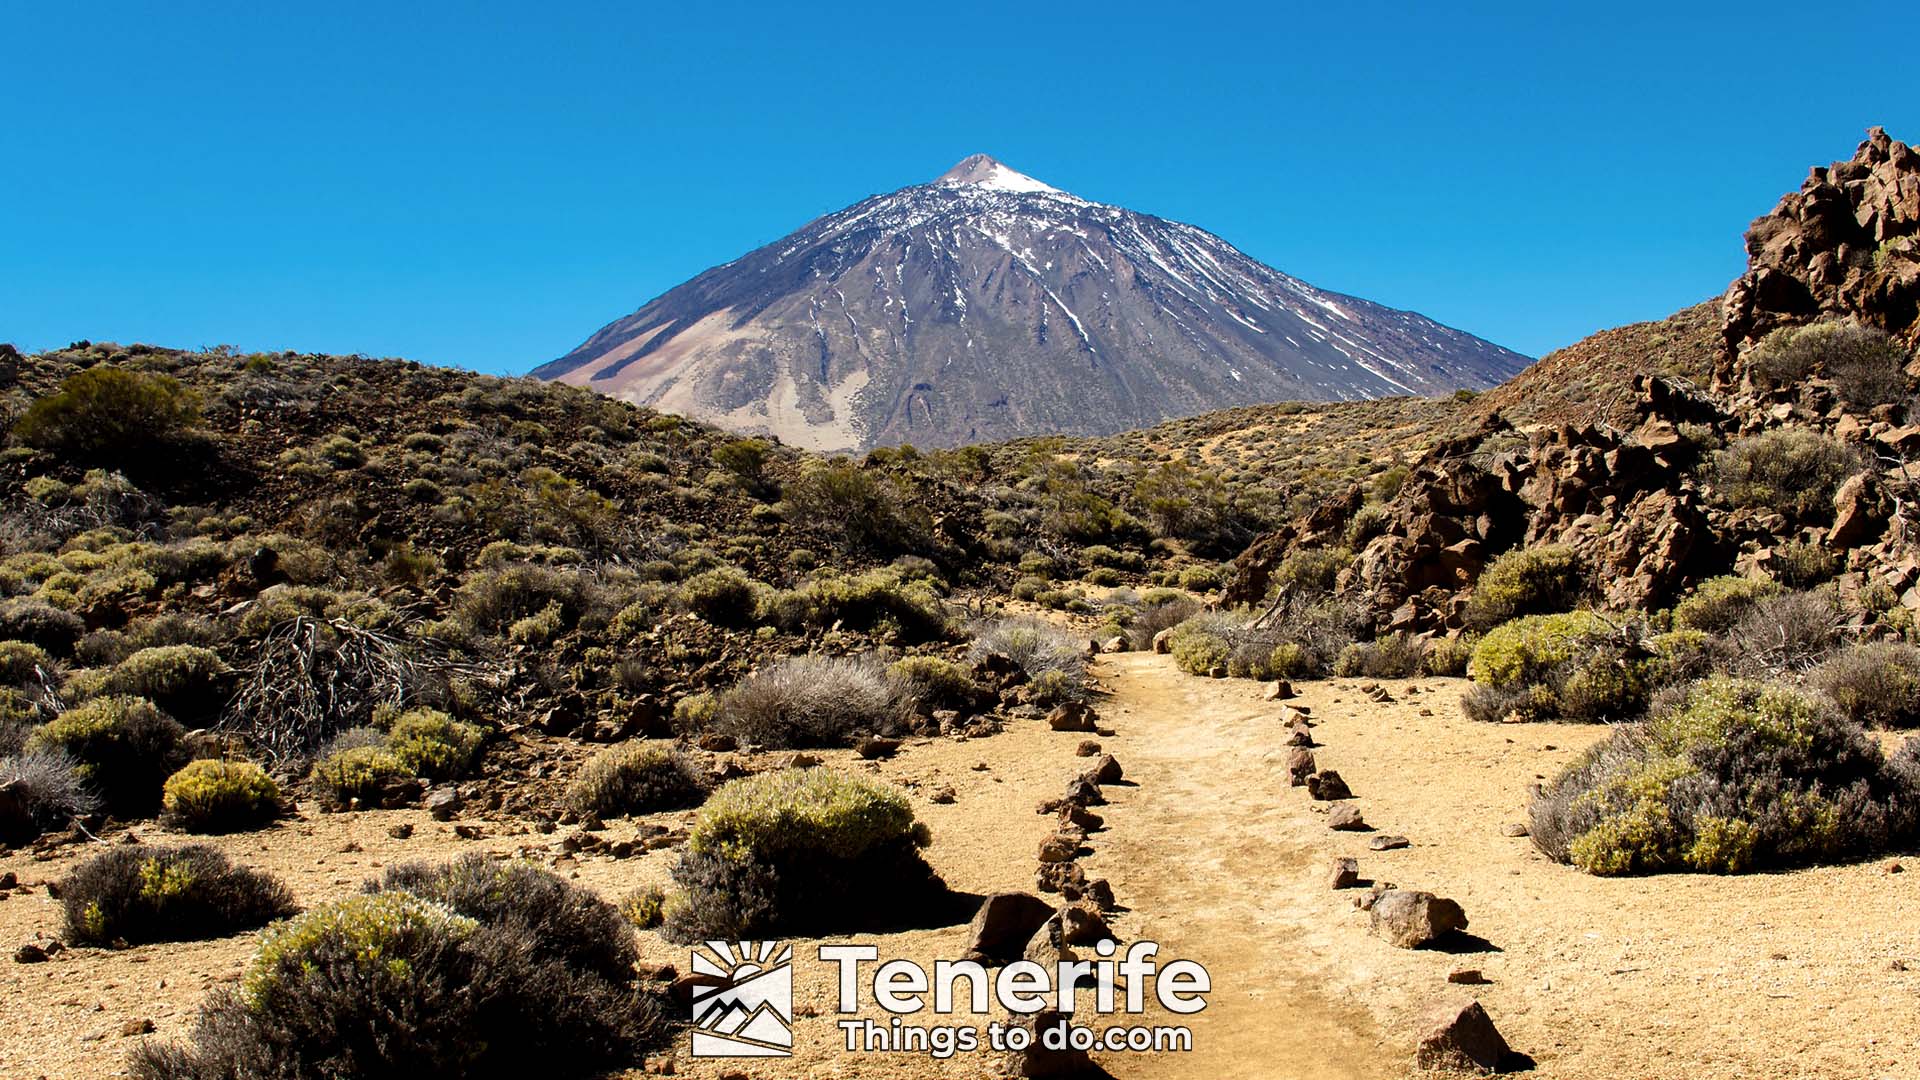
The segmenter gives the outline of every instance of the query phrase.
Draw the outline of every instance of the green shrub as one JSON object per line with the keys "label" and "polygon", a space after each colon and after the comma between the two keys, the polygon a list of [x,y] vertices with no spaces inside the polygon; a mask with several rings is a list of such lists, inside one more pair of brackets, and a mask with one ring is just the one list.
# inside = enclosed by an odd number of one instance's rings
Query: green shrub
{"label": "green shrub", "polygon": [[658,885],[649,885],[635,889],[622,898],[619,906],[622,914],[636,929],[649,930],[659,927],[663,920],[666,894]]}
{"label": "green shrub", "polygon": [[1899,401],[1907,394],[1908,382],[1904,370],[1908,357],[1905,350],[1883,330],[1850,321],[1827,321],[1804,326],[1780,328],[1767,335],[1744,359],[1756,382],[1769,389],[1794,387],[1817,372],[1830,379],[1839,397],[1855,410]]}
{"label": "green shrub", "polygon": [[220,851],[205,845],[168,848],[137,845],[115,847],[78,865],[61,883],[60,893],[69,939],[84,944],[136,943],[213,937],[261,926],[295,910],[291,894],[280,882],[260,872],[232,866]]}
{"label": "green shrub", "polygon": [[703,731],[712,727],[719,714],[718,699],[711,692],[700,692],[680,698],[674,704],[672,718],[675,730],[683,732]]}
{"label": "green shrub", "polygon": [[226,702],[233,672],[216,653],[203,647],[191,645],[170,645],[137,650],[108,672],[99,687],[99,692],[147,698],[171,715],[199,722],[217,715]]}
{"label": "green shrub", "polygon": [[1587,569],[1572,547],[1551,545],[1507,551],[1495,559],[1482,573],[1469,600],[1466,618],[1471,627],[1483,632],[1520,616],[1550,614],[1572,610],[1590,591]]}
{"label": "green shrub", "polygon": [[1223,618],[1201,614],[1190,618],[1175,627],[1168,640],[1170,653],[1179,669],[1190,674],[1208,676],[1217,668],[1224,669],[1234,650],[1228,631],[1228,621]]}
{"label": "green shrub", "polygon": [[564,796],[565,805],[578,815],[604,818],[682,808],[700,803],[705,787],[689,762],[680,754],[670,749],[641,743],[629,743],[602,750],[584,764],[568,786]]}
{"label": "green shrub", "polygon": [[1826,582],[1839,573],[1843,565],[1842,557],[1819,543],[1795,540],[1780,545],[1774,549],[1774,556],[1768,571],[1784,586],[1790,589],[1804,589]]}
{"label": "green shrub", "polygon": [[0,684],[8,686],[35,686],[44,678],[57,681],[58,671],[51,656],[39,646],[20,641],[0,641]]}
{"label": "green shrub", "polygon": [[806,655],[779,659],[744,679],[720,698],[715,727],[744,741],[770,747],[847,745],[857,735],[895,730],[902,715],[883,667],[872,659]]}
{"label": "green shrub", "polygon": [[158,805],[164,780],[186,760],[182,742],[186,729],[145,700],[126,696],[112,696],[93,699],[65,712],[36,731],[27,742],[30,750],[64,751],[76,761],[76,774],[98,792],[109,811],[124,817],[146,816]]}
{"label": "green shrub", "polygon": [[378,882],[365,886],[371,894],[402,892],[432,901],[488,927],[511,930],[537,942],[548,957],[562,961],[570,970],[590,972],[617,985],[631,980],[637,955],[632,935],[616,908],[591,892],[575,886],[562,877],[525,860],[500,860],[476,852],[446,864],[411,863],[387,868]]}
{"label": "green shrub", "polygon": [[1617,625],[1589,610],[1518,618],[1487,633],[1476,646],[1468,670],[1476,685],[1462,702],[1469,716],[1478,720],[1567,721],[1619,721],[1633,718],[1644,709],[1648,696],[1664,681],[1668,669],[1644,643],[1643,629],[1635,625]]}
{"label": "green shrub", "polygon": [[1852,857],[1910,845],[1920,830],[1920,791],[1888,762],[1872,740],[1818,699],[1785,686],[1717,677],[1696,683],[1667,710],[1655,713],[1646,723],[1620,730],[1545,788],[1532,806],[1534,842],[1548,855],[1599,875],[1688,870],[1726,873]]}
{"label": "green shrub", "polygon": [[1714,457],[1714,480],[1719,498],[1729,506],[1781,513],[1793,524],[1826,524],[1832,520],[1834,495],[1840,482],[1857,469],[1856,454],[1837,439],[1805,428],[1781,428],[1737,440]]}
{"label": "green shrub", "polygon": [[755,608],[755,598],[751,580],[739,571],[729,568],[717,568],[691,577],[682,585],[681,600],[687,609],[709,622],[721,626],[742,626],[751,621]]}
{"label": "green shrub", "polygon": [[550,607],[558,607],[563,625],[573,626],[589,602],[586,579],[577,571],[529,563],[504,565],[468,576],[456,595],[454,602],[456,613],[475,631],[499,634],[518,621],[541,613]]}
{"label": "green shrub", "polygon": [[1219,588],[1222,583],[1222,575],[1217,567],[1208,565],[1194,565],[1180,571],[1178,582],[1181,588],[1194,592],[1208,592]]}
{"label": "green shrub", "polygon": [[1389,678],[1406,678],[1421,674],[1428,646],[1425,642],[1404,633],[1396,633],[1368,642],[1358,642],[1350,645],[1339,654],[1333,669],[1334,674],[1343,677]]}
{"label": "green shrub", "polygon": [[912,656],[896,661],[887,667],[887,677],[894,684],[898,698],[927,709],[954,709],[971,708],[978,704],[980,690],[966,669],[942,658],[927,656]]}
{"label": "green shrub", "polygon": [[784,494],[788,520],[807,522],[843,546],[884,555],[921,550],[928,546],[932,525],[925,511],[914,505],[888,478],[841,460],[816,464],[788,486]]}
{"label": "green shrub", "polygon": [[130,459],[175,439],[198,418],[198,398],[169,376],[144,374],[104,365],[80,371],[66,378],[55,393],[36,400],[14,425],[14,432],[26,445],[83,458]]}
{"label": "green shrub", "polygon": [[23,641],[39,646],[52,655],[63,657],[71,656],[76,644],[88,632],[85,620],[71,611],[33,599],[12,599],[0,605],[0,638]]}
{"label": "green shrub", "polygon": [[1688,597],[1673,608],[1673,622],[1676,627],[1698,630],[1713,634],[1726,634],[1760,601],[1780,593],[1782,588],[1775,581],[1734,576],[1720,576],[1700,582]]}
{"label": "green shrub", "polygon": [[363,805],[378,805],[382,794],[392,782],[410,779],[413,774],[402,760],[384,745],[354,745],[330,750],[315,761],[309,774],[309,781],[317,793],[331,805],[344,808],[357,800]]}
{"label": "green shrub", "polygon": [[[221,992],[205,1007],[187,1045],[144,1044],[134,1055],[134,1075],[142,1080],[212,1080],[235,1077],[420,1077],[439,1080],[471,1076],[598,1075],[632,1066],[667,1034],[659,1003],[633,990],[631,933],[616,910],[543,871],[516,867],[497,870],[465,860],[444,872],[404,867],[367,893],[326,904],[267,931],[236,992]],[[582,962],[570,936],[584,933],[601,939],[594,956],[617,944],[626,964],[614,975]]]}
{"label": "green shrub", "polygon": [[1441,677],[1456,677],[1466,675],[1477,640],[1471,637],[1454,638],[1435,638],[1428,641],[1422,667],[1426,674]]}
{"label": "green shrub", "polygon": [[168,778],[163,787],[162,808],[169,823],[182,831],[198,833],[230,832],[250,828],[276,817],[280,811],[279,788],[263,769],[252,763],[202,759],[190,762]]}
{"label": "green shrub", "polygon": [[410,773],[432,780],[442,781],[461,778],[470,769],[485,739],[485,732],[476,725],[456,720],[444,712],[429,708],[415,708],[402,713],[393,721],[387,741],[387,748]]}
{"label": "green shrub", "polygon": [[877,916],[911,907],[944,890],[919,853],[930,838],[903,793],[859,776],[818,768],[767,773],[732,781],[718,789],[699,814],[673,877],[682,890],[667,906],[665,934],[672,940],[735,939],[859,928]]}
{"label": "green shrub", "polygon": [[780,592],[768,601],[767,617],[789,633],[834,625],[911,645],[944,639],[951,629],[938,595],[927,581],[908,581],[898,568],[888,567],[852,576],[833,573],[822,575],[798,589]]}
{"label": "green shrub", "polygon": [[1810,672],[1808,683],[1832,700],[1849,721],[1866,726],[1898,728],[1920,727],[1920,649],[1906,643],[1873,642],[1853,646],[1836,653]]}
{"label": "green shrub", "polygon": [[1338,575],[1353,562],[1353,552],[1345,548],[1323,547],[1308,547],[1294,549],[1286,555],[1274,572],[1273,581],[1274,585],[1291,585],[1302,591],[1320,593],[1332,592],[1336,586]]}

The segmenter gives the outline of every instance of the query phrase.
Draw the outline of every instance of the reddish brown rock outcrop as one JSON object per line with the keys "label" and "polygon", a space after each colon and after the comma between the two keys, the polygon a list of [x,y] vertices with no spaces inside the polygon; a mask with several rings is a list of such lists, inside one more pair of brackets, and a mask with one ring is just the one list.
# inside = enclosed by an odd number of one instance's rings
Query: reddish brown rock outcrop
{"label": "reddish brown rock outcrop", "polygon": [[1772,330],[1831,317],[1854,317],[1883,328],[1910,346],[1920,343],[1920,154],[1875,126],[1850,160],[1813,168],[1799,190],[1785,195],[1770,213],[1755,220],[1746,234],[1749,268],[1728,290],[1723,305],[1723,334],[1728,350],[1725,366],[1717,374],[1729,384],[1738,380],[1737,356]]}

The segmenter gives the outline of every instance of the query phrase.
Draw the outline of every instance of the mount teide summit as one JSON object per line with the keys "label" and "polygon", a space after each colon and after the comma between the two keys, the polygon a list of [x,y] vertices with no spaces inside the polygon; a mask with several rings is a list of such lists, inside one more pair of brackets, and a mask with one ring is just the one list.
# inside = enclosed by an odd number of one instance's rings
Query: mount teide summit
{"label": "mount teide summit", "polygon": [[976,154],[933,182],[866,199],[669,291],[532,373],[814,449],[839,450],[902,443],[942,446],[1047,433],[1103,434],[1231,406],[1289,400],[1335,400],[1492,387],[1522,369],[1527,358],[1418,315],[1323,290],[1273,270],[1202,229],[1075,197]]}

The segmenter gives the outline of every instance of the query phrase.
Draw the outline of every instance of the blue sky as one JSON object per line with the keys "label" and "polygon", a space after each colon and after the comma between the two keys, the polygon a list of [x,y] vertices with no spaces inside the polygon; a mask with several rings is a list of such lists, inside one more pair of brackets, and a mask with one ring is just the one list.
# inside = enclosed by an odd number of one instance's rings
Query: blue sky
{"label": "blue sky", "polygon": [[1744,266],[1740,232],[1817,163],[1848,156],[1870,123],[1920,142],[1920,93],[1911,70],[1920,4],[1854,3],[1819,14],[1801,4],[1520,5],[1026,4],[330,4],[292,15],[266,4],[37,4],[0,0],[7,69],[0,104],[0,339],[39,349],[78,339],[357,352],[516,374],[564,352],[601,325],[687,278],[866,195],[929,179],[976,150],[1076,194],[1194,223],[1313,284],[1416,310],[1534,356],[1603,327],[1659,316],[1716,293]]}

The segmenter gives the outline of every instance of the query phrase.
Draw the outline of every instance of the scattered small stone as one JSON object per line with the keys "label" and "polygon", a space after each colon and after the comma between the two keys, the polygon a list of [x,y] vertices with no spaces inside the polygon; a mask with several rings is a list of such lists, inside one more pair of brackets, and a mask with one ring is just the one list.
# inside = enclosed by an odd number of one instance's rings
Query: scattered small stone
{"label": "scattered small stone", "polygon": [[1489,981],[1479,969],[1461,968],[1450,972],[1446,980],[1451,984],[1470,985],[1486,985]]}
{"label": "scattered small stone", "polygon": [[1101,743],[1093,740],[1083,740],[1077,747],[1075,752],[1077,757],[1091,757],[1098,756],[1102,751]]}
{"label": "scattered small stone", "polygon": [[1359,872],[1357,859],[1349,857],[1341,857],[1333,859],[1328,878],[1328,885],[1331,890],[1339,890],[1357,887],[1361,881]]}
{"label": "scattered small stone", "polygon": [[1307,707],[1295,705],[1285,705],[1280,710],[1279,719],[1282,724],[1288,726],[1299,724],[1311,725],[1311,710]]}
{"label": "scattered small stone", "polygon": [[1101,911],[1110,911],[1116,907],[1116,900],[1110,882],[1103,878],[1089,881],[1079,891],[1082,898],[1098,907]]}
{"label": "scattered small stone", "polygon": [[1086,874],[1077,862],[1061,862],[1057,863],[1042,863],[1037,870],[1035,880],[1037,889],[1042,892],[1062,893],[1071,899],[1080,896],[1087,885]]}
{"label": "scattered small stone", "polygon": [[151,1019],[143,1018],[131,1019],[124,1024],[120,1031],[121,1037],[134,1037],[154,1033],[155,1025]]}
{"label": "scattered small stone", "polygon": [[1084,806],[1105,804],[1106,800],[1098,785],[1082,775],[1069,782],[1064,801]]}
{"label": "scattered small stone", "polygon": [[1294,747],[1289,750],[1285,766],[1288,773],[1290,786],[1301,786],[1307,783],[1309,778],[1317,769],[1314,756],[1310,750],[1302,747]]}
{"label": "scattered small stone", "polygon": [[409,838],[413,835],[414,827],[411,822],[402,822],[389,826],[388,835],[395,839],[404,840]]}
{"label": "scattered small stone", "polygon": [[1059,820],[1063,826],[1078,829],[1084,832],[1098,831],[1104,824],[1103,818],[1079,805],[1067,802],[1059,808]]}
{"label": "scattered small stone", "polygon": [[737,741],[733,736],[716,732],[709,732],[701,734],[696,741],[696,746],[702,750],[718,753],[735,751],[738,745]]}
{"label": "scattered small stone", "polygon": [[1501,834],[1507,837],[1527,837],[1530,833],[1530,827],[1523,823],[1514,822],[1503,825]]}
{"label": "scattered small stone", "polygon": [[1083,775],[1095,784],[1111,784],[1119,782],[1125,776],[1122,767],[1112,755],[1108,754],[1099,757],[1093,768]]}
{"label": "scattered small stone", "polygon": [[1353,797],[1349,787],[1335,770],[1322,770],[1311,775],[1307,779],[1306,784],[1310,797],[1316,800],[1327,801],[1341,800]]}
{"label": "scattered small stone", "polygon": [[1338,831],[1365,831],[1368,827],[1358,807],[1350,803],[1342,803],[1332,809],[1328,816],[1328,828]]}
{"label": "scattered small stone", "polygon": [[1497,1070],[1511,1050],[1479,1002],[1474,1001],[1462,1006],[1457,1004],[1437,1006],[1430,1014],[1427,1032],[1419,1041],[1416,1052],[1416,1066],[1425,1069],[1490,1074]]}
{"label": "scattered small stone", "polygon": [[1369,843],[1369,849],[1376,851],[1384,851],[1395,850],[1410,847],[1410,840],[1403,835],[1391,834],[1384,834],[1372,838]]}
{"label": "scattered small stone", "polygon": [[943,805],[953,804],[957,798],[956,792],[951,786],[941,785],[932,791],[929,798],[932,803]]}
{"label": "scattered small stone", "polygon": [[1151,650],[1156,654],[1167,654],[1171,652],[1171,644],[1170,640],[1173,632],[1172,628],[1156,632],[1151,641]]}
{"label": "scattered small stone", "polygon": [[1127,638],[1123,636],[1115,636],[1102,643],[1101,651],[1107,653],[1125,653],[1130,651],[1130,644]]}
{"label": "scattered small stone", "polygon": [[1284,679],[1276,681],[1269,686],[1264,696],[1265,700],[1272,701],[1277,701],[1289,699],[1295,696],[1295,692],[1290,682]]}
{"label": "scattered small stone", "polygon": [[446,821],[455,816],[461,808],[462,800],[457,790],[450,786],[441,786],[433,789],[426,794],[423,806],[435,820]]}
{"label": "scattered small stone", "polygon": [[10,890],[18,887],[18,882],[17,873],[10,871],[4,873],[0,873],[0,890]]}
{"label": "scattered small stone", "polygon": [[478,826],[470,824],[459,824],[454,827],[454,834],[462,839],[473,840],[480,839],[484,834]]}
{"label": "scattered small stone", "polygon": [[49,959],[50,955],[45,948],[35,942],[25,942],[18,946],[14,955],[14,962],[24,964],[41,963]]}
{"label": "scattered small stone", "polygon": [[1043,840],[1040,846],[1038,857],[1041,863],[1056,863],[1070,861],[1077,856],[1080,845],[1080,839],[1070,834],[1058,833]]}
{"label": "scattered small stone", "polygon": [[1310,747],[1314,745],[1314,739],[1310,728],[1301,724],[1295,724],[1288,729],[1287,745],[1291,747]]}
{"label": "scattered small stone", "polygon": [[1905,871],[1904,865],[1898,862],[1893,862],[1887,868],[1886,872],[1889,874],[1899,874]]}
{"label": "scattered small stone", "polygon": [[1066,732],[1094,732],[1096,718],[1092,709],[1082,702],[1065,702],[1053,709],[1046,717],[1050,730]]}
{"label": "scattered small stone", "polygon": [[1367,892],[1355,897],[1354,906],[1358,909],[1364,911],[1370,911],[1380,896],[1396,888],[1392,883],[1384,882],[1374,882]]}
{"label": "scattered small stone", "polygon": [[899,749],[902,742],[898,739],[876,736],[865,736],[856,745],[856,750],[862,759],[873,760],[892,757]]}
{"label": "scattered small stone", "polygon": [[821,759],[811,753],[801,752],[795,752],[787,757],[784,762],[784,767],[791,769],[804,769],[816,767],[821,764]]}

